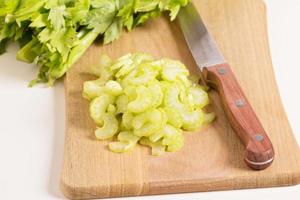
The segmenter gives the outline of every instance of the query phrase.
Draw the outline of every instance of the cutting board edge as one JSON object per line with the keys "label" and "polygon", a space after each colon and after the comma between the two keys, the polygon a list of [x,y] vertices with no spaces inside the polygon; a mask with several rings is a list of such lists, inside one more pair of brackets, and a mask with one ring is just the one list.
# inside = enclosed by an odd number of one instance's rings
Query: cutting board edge
{"label": "cutting board edge", "polygon": [[[236,178],[224,179],[207,179],[203,181],[199,180],[173,181],[146,183],[131,185],[131,187],[142,188],[139,193],[130,192],[118,195],[108,192],[111,191],[126,191],[122,185],[111,185],[109,191],[106,184],[90,187],[92,186],[86,187],[75,186],[71,183],[67,183],[62,177],[60,183],[60,188],[65,197],[72,199],[100,198],[122,197],[133,196],[145,196],[150,195],[169,194],[180,193],[203,192],[217,191],[236,190],[243,189],[266,188],[288,186],[292,186],[300,184],[300,169],[298,172],[294,172],[278,174],[264,178],[268,180],[268,182],[262,182],[257,184],[262,178],[253,179],[249,177],[241,177],[237,182]],[[240,182],[246,183],[248,184],[240,184]],[[213,187],[210,183],[214,183]],[[99,193],[98,191],[104,191]],[[217,182],[217,186],[215,185]]]}

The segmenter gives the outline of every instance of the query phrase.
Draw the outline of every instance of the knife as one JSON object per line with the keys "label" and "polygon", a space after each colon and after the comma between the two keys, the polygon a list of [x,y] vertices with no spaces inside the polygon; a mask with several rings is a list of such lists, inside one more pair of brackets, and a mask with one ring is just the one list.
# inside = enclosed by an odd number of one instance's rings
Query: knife
{"label": "knife", "polygon": [[187,6],[181,9],[178,15],[178,21],[189,48],[198,67],[200,68],[202,81],[210,86],[217,91],[220,96],[226,115],[233,129],[239,137],[246,148],[244,158],[244,160],[249,167],[256,170],[261,170],[270,166],[274,159],[274,152],[272,144],[263,127],[250,104],[240,86],[234,74],[229,65],[225,60],[222,54],[219,50],[216,43],[207,29],[204,23],[192,2],[190,2]]}

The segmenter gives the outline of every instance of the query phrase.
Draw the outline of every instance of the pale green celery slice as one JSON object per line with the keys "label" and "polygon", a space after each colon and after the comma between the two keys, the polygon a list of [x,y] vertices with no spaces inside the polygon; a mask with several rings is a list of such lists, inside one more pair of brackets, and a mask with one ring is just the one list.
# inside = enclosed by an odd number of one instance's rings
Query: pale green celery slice
{"label": "pale green celery slice", "polygon": [[[164,145],[168,145],[172,144],[173,140],[178,136],[176,135],[182,135],[182,133],[181,129],[176,128],[173,126],[169,124],[167,124],[160,130],[158,135],[162,135],[163,136],[162,143]],[[156,141],[158,137],[157,135],[156,139],[152,138],[153,141]]]}
{"label": "pale green celery slice", "polygon": [[110,95],[106,94],[102,94],[102,95],[96,98],[91,102],[89,110],[92,118],[97,124],[102,125],[103,121],[103,117],[105,112],[106,112],[108,105],[113,103],[114,101],[114,97]]}
{"label": "pale green celery slice", "polygon": [[150,89],[152,96],[152,107],[154,108],[159,107],[162,103],[164,94],[163,94],[159,81],[155,79],[156,80],[151,81],[148,85],[147,87]]}
{"label": "pale green celery slice", "polygon": [[[132,122],[132,126],[134,129],[138,129],[142,127],[148,120],[149,122],[150,115],[152,110],[150,111],[148,111],[137,115],[133,118]],[[157,112],[159,112],[158,110]]]}
{"label": "pale green celery slice", "polygon": [[164,136],[164,132],[160,130],[163,130],[161,129],[157,131],[148,137],[151,142],[156,142],[163,138]]}
{"label": "pale green celery slice", "polygon": [[167,59],[164,59],[164,61],[161,75],[164,80],[170,81],[174,81],[180,76],[185,75],[183,76],[187,76],[189,75],[189,71],[186,68],[181,62]]}
{"label": "pale green celery slice", "polygon": [[120,132],[117,138],[119,141],[127,141],[131,143],[137,143],[137,141],[141,138],[134,135],[133,134],[132,132],[128,131],[122,131],[124,132]]}
{"label": "pale green celery slice", "polygon": [[124,126],[127,130],[131,130],[133,128],[132,125],[132,121],[134,117],[135,116],[131,113],[126,111],[126,112],[123,113],[122,118],[122,126]]}
{"label": "pale green celery slice", "polygon": [[183,124],[182,128],[188,131],[192,131],[197,129],[198,128],[203,124],[204,120],[204,112],[200,109],[195,109],[194,111],[190,111],[186,110],[182,112],[181,111],[181,115],[183,119]]}
{"label": "pale green celery slice", "polygon": [[178,84],[172,84],[166,89],[165,90],[164,105],[167,107],[171,107],[181,112],[181,111],[186,109],[184,104],[179,100],[179,97],[181,90]]}
{"label": "pale green celery slice", "polygon": [[148,61],[153,61],[153,57],[149,54],[145,53],[135,53],[132,55],[132,59],[136,66],[137,65],[138,65],[143,62]]}
{"label": "pale green celery slice", "polygon": [[170,107],[165,107],[164,109],[166,113],[168,120],[167,122],[177,128],[181,128],[183,124],[183,120],[180,113],[175,109]]}
{"label": "pale green celery slice", "polygon": [[101,80],[103,79],[96,79],[98,80],[88,81],[84,82],[83,91],[83,97],[89,100],[91,100],[99,96],[104,93],[111,94],[109,95],[117,96],[121,94],[122,93],[122,89],[121,85],[117,82],[112,80],[107,81],[104,86],[104,81]]}
{"label": "pale green celery slice", "polygon": [[133,145],[128,142],[110,142],[109,145],[109,149],[114,152],[117,153],[122,153],[127,152],[132,150],[135,145]]}
{"label": "pale green celery slice", "polygon": [[103,121],[103,125],[101,128],[97,128],[95,132],[95,135],[97,139],[101,140],[108,139],[112,137],[117,133],[118,129],[118,121],[114,115],[109,113],[104,113],[102,116]]}
{"label": "pale green celery slice", "polygon": [[162,111],[157,109],[153,109],[143,113],[139,114],[133,118],[132,125],[134,129],[134,135],[139,136],[148,136],[154,133],[160,129],[161,129],[162,125],[162,124],[165,120],[163,119],[163,115]]}
{"label": "pale green celery slice", "polygon": [[83,97],[88,98],[86,99],[91,100],[99,96],[104,93],[111,94],[109,95],[117,96],[121,94],[122,93],[122,89],[121,85],[117,82],[112,80],[107,81],[104,86],[104,82],[100,79],[96,79],[98,80],[88,81],[84,82],[83,91]]}
{"label": "pale green celery slice", "polygon": [[166,81],[160,81],[160,86],[162,90],[162,91],[164,94],[168,91],[172,84],[170,83],[172,82]]}
{"label": "pale green celery slice", "polygon": [[177,78],[179,83],[180,81],[181,85],[182,83],[184,87],[187,88],[191,87],[193,84],[189,79],[188,76],[184,75],[178,75]]}
{"label": "pale green celery slice", "polygon": [[202,108],[209,104],[209,98],[207,92],[206,92],[199,86],[194,86],[190,88],[190,94],[191,94],[193,98],[193,102],[195,106],[195,107],[200,108]]}
{"label": "pale green celery slice", "polygon": [[133,56],[129,53],[130,54],[127,54],[119,58],[110,66],[110,70],[113,71],[117,70],[121,68],[125,65],[131,65],[133,62],[131,58]]}
{"label": "pale green celery slice", "polygon": [[161,122],[161,126],[162,128],[164,124],[165,125],[167,123],[168,119],[168,117],[164,109],[162,108],[158,108],[158,109],[161,113],[162,118],[161,119],[160,124]]}
{"label": "pale green celery slice", "polygon": [[103,81],[101,82],[106,82],[112,79],[113,75],[112,70],[111,72],[108,68],[104,68],[101,73],[99,80]]}
{"label": "pale green celery slice", "polygon": [[107,108],[107,113],[109,113],[115,115],[116,113],[116,108],[113,104],[109,104]]}
{"label": "pale green celery slice", "polygon": [[161,73],[162,69],[163,62],[160,60],[154,60],[156,61],[149,62],[147,63],[147,67],[151,68],[151,69],[156,71],[160,73]]}
{"label": "pale green celery slice", "polygon": [[114,95],[112,96],[117,96],[121,94],[122,94],[123,90],[121,86],[117,81],[109,80],[105,85],[105,91],[109,94]]}
{"label": "pale green celery slice", "polygon": [[91,69],[91,73],[99,77],[98,81],[103,83],[104,84],[109,80],[111,80],[113,76],[113,72],[110,70],[110,66],[112,62],[110,58],[106,55],[102,55],[100,59],[100,63],[99,64],[92,67]]}
{"label": "pale green celery slice", "polygon": [[167,146],[167,151],[176,151],[180,149],[182,147],[183,143],[183,135],[181,129],[176,128],[168,124],[166,124],[162,129],[149,137],[149,140],[153,142],[161,141],[161,144]]}
{"label": "pale green celery slice", "polygon": [[88,81],[84,82],[83,89],[83,94],[82,92],[83,97],[89,100],[91,100],[99,96],[103,93],[104,89],[103,87],[104,83],[102,80],[96,79],[98,80]]}
{"label": "pale green celery slice", "polygon": [[127,97],[129,101],[132,101],[136,99],[137,97],[137,95],[136,86],[128,86],[124,88],[124,92]]}
{"label": "pale green celery slice", "polygon": [[148,61],[152,61],[153,59],[151,55],[147,54],[140,53],[136,53],[131,56],[132,64],[128,65],[123,65],[120,69],[116,74],[115,76],[118,78],[122,77],[129,74],[132,71],[139,65],[143,62]]}
{"label": "pale green celery slice", "polygon": [[167,148],[163,145],[162,145],[161,141],[154,142],[154,143],[149,140],[148,138],[144,137],[142,137],[139,141],[140,144],[142,145],[151,147],[152,153],[153,156],[157,156],[161,155],[165,152],[165,148]]}
{"label": "pale green celery slice", "polygon": [[186,108],[190,110],[190,111],[194,109],[194,99],[192,95],[189,91],[189,89],[184,89],[180,91],[179,98],[182,103],[186,106]]}
{"label": "pale green celery slice", "polygon": [[123,113],[127,110],[128,98],[125,94],[123,94],[119,96],[118,97],[116,101],[116,105],[117,109],[116,114]]}
{"label": "pale green celery slice", "polygon": [[133,64],[129,64],[131,65],[126,65],[122,66],[120,70],[117,72],[115,76],[118,78],[122,77],[129,74],[135,67]]}
{"label": "pale green celery slice", "polygon": [[[138,129],[134,129],[134,134],[138,136],[150,136],[154,134],[158,131],[163,128],[163,127],[167,122],[167,117],[165,112],[163,109],[159,108],[160,109],[155,109],[151,111],[150,112],[148,116],[149,117],[147,121],[146,119],[146,122],[142,121],[143,125],[139,128]],[[160,112],[157,112],[158,111]]]}
{"label": "pale green celery slice", "polygon": [[128,82],[129,84],[136,85],[144,85],[155,79],[155,78],[158,74],[158,72],[150,69],[148,68],[143,68],[145,69],[141,71],[135,76],[137,77],[132,77]]}
{"label": "pale green celery slice", "polygon": [[101,77],[103,74],[103,70],[105,70],[109,71],[109,67],[112,63],[112,61],[109,56],[108,56],[104,54],[102,55],[101,55],[99,64],[92,66],[91,71],[91,73],[99,77]]}
{"label": "pale green celery slice", "polygon": [[166,146],[169,146],[173,144],[176,140],[178,136],[178,135],[182,135],[182,133],[180,133],[176,130],[177,131],[173,130],[169,130],[169,135],[167,135],[165,134],[162,140],[162,144]]}
{"label": "pale green celery slice", "polygon": [[147,87],[143,86],[137,86],[136,89],[137,96],[136,99],[128,103],[127,108],[129,112],[138,113],[144,112],[152,106],[152,97],[151,92]]}
{"label": "pale green celery slice", "polygon": [[142,113],[138,114],[133,118],[132,122],[132,126],[134,129],[138,129],[140,128],[147,122],[159,123],[162,118],[162,114],[160,110],[156,109],[152,109]]}
{"label": "pale green celery slice", "polygon": [[130,86],[130,80],[136,76],[138,72],[138,71],[135,67],[130,73],[122,78],[119,78],[119,80],[121,83],[121,85],[125,88],[129,86]]}
{"label": "pale green celery slice", "polygon": [[179,135],[176,135],[171,144],[167,146],[167,151],[172,152],[173,152],[177,151],[181,149],[184,143],[184,138],[182,134],[177,134]]}
{"label": "pale green celery slice", "polygon": [[213,120],[214,122],[214,120],[216,117],[215,113],[204,113],[204,119],[203,123],[211,123]]}
{"label": "pale green celery slice", "polygon": [[109,149],[113,151],[114,152],[120,153],[125,152],[131,151],[135,146],[137,142],[139,139],[140,138],[136,136],[131,133],[132,132],[127,131],[123,131],[118,134],[118,138],[116,138],[120,141],[116,142],[110,142],[109,145]]}

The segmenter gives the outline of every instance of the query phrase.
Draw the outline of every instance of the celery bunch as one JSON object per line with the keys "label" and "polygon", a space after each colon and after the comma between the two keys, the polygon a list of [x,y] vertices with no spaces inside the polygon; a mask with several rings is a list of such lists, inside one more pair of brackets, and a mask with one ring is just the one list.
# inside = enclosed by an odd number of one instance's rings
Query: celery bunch
{"label": "celery bunch", "polygon": [[82,55],[98,36],[103,36],[103,42],[106,44],[113,41],[119,37],[123,27],[130,31],[135,27],[144,23],[150,18],[156,17],[164,11],[169,11],[171,20],[175,18],[181,6],[185,6],[189,0],[0,0],[0,54],[5,52],[7,42],[11,40],[19,42],[21,48],[17,54],[17,59],[29,63],[35,62],[39,68],[39,72],[36,78],[29,84],[33,85],[39,82],[47,82],[50,86],[57,79],[63,76],[66,72]]}

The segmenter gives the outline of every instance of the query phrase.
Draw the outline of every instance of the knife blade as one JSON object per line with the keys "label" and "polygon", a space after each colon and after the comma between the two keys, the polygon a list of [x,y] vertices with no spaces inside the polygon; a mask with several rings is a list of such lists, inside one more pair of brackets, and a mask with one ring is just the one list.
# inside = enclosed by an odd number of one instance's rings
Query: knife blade
{"label": "knife blade", "polygon": [[235,76],[229,65],[225,60],[216,43],[203,21],[192,2],[180,10],[178,16],[178,21],[188,46],[195,61],[201,72],[201,77],[204,82],[216,90],[220,95],[224,110],[229,121],[233,129],[239,137],[246,148],[245,153],[244,160],[249,167],[256,170],[261,170],[270,166],[274,159],[274,151],[273,146],[267,134],[249,102],[246,97]]}
{"label": "knife blade", "polygon": [[183,34],[185,38],[191,52],[198,66],[198,67],[202,68],[206,66],[211,66],[225,62],[225,60],[212,36],[210,34],[195,7],[191,2],[186,7],[182,8],[178,15],[178,20]]}

